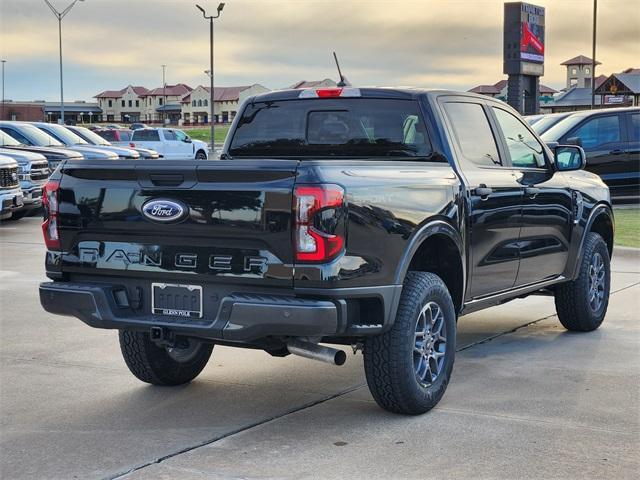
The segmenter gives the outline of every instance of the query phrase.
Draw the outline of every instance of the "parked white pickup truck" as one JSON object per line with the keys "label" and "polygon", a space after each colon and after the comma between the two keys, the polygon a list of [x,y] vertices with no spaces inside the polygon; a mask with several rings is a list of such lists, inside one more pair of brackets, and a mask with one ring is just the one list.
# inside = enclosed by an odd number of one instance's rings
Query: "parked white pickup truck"
{"label": "parked white pickup truck", "polygon": [[194,140],[181,130],[169,128],[146,128],[133,131],[130,146],[133,148],[145,148],[154,150],[161,154],[166,159],[197,159],[204,160],[208,159],[208,147],[206,143],[198,140]]}

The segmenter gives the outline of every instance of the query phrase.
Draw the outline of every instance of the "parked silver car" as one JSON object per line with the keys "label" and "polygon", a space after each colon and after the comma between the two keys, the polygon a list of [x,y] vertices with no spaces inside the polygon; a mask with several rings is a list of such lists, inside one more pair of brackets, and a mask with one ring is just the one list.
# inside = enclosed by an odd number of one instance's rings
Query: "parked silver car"
{"label": "parked silver car", "polygon": [[[118,155],[112,152],[89,147],[84,145],[66,145],[41,129],[29,123],[12,121],[2,121],[0,124],[0,129],[11,136],[22,144],[43,147],[58,147],[65,148],[76,151],[82,154],[85,159],[90,160],[107,160],[118,159]],[[73,134],[62,127],[61,128],[70,134]]]}
{"label": "parked silver car", "polygon": [[[14,150],[21,152],[31,152],[40,154],[44,156],[48,162],[49,169],[52,173],[62,161],[69,160],[83,160],[84,156],[80,153],[66,148],[36,146],[23,143],[8,134],[3,130],[14,131],[15,136],[20,136],[13,129],[5,126],[0,128],[0,147],[5,149]],[[23,141],[27,141],[25,138]]]}
{"label": "parked silver car", "polygon": [[[68,147],[78,149],[83,152],[87,149],[100,152],[106,154],[113,154],[115,158],[139,159],[140,155],[132,149],[123,150],[119,147],[115,149],[108,147],[92,145],[76,134],[67,127],[61,125],[43,122],[34,122],[30,123],[56,139]],[[84,155],[88,159],[92,159],[90,155]]]}
{"label": "parked silver car", "polygon": [[160,157],[158,152],[150,149],[138,148],[133,149],[126,146],[115,145],[96,133],[84,127],[74,126],[67,126],[68,129],[92,145],[108,147],[119,154],[121,159],[131,159],[128,152],[137,152],[142,159],[157,159]]}

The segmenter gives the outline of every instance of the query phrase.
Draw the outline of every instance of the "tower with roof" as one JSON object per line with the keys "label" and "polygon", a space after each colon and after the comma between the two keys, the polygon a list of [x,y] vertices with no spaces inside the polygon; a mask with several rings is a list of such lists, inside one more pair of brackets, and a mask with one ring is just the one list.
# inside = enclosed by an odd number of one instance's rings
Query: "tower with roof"
{"label": "tower with roof", "polygon": [[[593,60],[583,55],[579,55],[560,63],[562,65],[567,67],[566,84],[566,88],[569,89],[573,87],[582,88],[591,88],[591,80],[593,65]],[[596,65],[600,65],[602,63],[596,61]]]}

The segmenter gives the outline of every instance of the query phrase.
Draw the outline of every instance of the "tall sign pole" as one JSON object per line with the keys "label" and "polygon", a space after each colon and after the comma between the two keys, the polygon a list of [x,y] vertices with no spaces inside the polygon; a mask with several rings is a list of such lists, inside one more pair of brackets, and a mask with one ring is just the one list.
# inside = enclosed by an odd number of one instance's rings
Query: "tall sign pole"
{"label": "tall sign pole", "polygon": [[503,72],[508,75],[508,85],[507,102],[514,108],[524,115],[539,114],[539,77],[544,74],[545,38],[545,8],[522,2],[509,2],[504,4],[504,17]]}
{"label": "tall sign pole", "polygon": [[596,88],[595,81],[596,57],[596,38],[597,16],[597,0],[593,0],[593,20],[592,43],[592,57],[593,63],[591,67],[591,109],[595,109],[595,92]]}

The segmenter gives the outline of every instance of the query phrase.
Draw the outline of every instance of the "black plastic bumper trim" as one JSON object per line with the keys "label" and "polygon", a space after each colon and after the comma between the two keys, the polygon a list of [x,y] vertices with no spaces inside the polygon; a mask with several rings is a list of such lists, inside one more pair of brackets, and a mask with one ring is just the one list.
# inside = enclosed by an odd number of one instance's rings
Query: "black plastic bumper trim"
{"label": "black plastic bumper trim", "polygon": [[339,319],[343,309],[340,303],[330,300],[301,299],[293,296],[234,294],[222,298],[216,318],[197,321],[188,321],[178,318],[157,316],[137,313],[129,307],[117,306],[113,292],[122,289],[118,284],[83,284],[67,282],[46,282],[40,284],[40,303],[47,312],[79,318],[89,326],[106,329],[129,329],[146,330],[152,327],[164,327],[178,334],[203,338],[247,342],[270,336],[327,336],[339,333]]}

